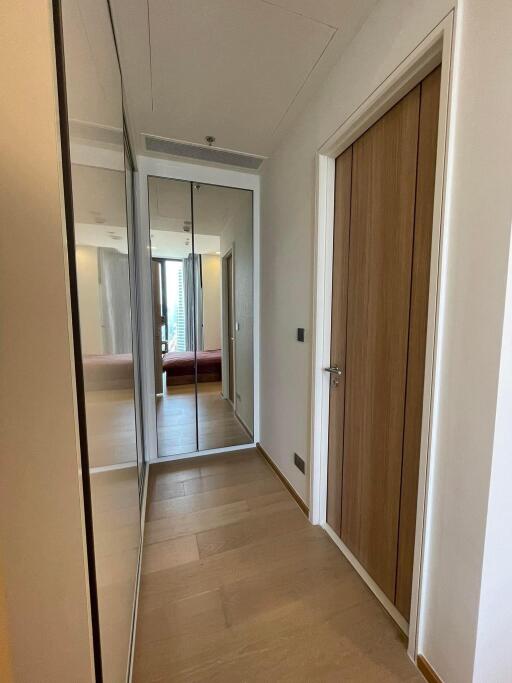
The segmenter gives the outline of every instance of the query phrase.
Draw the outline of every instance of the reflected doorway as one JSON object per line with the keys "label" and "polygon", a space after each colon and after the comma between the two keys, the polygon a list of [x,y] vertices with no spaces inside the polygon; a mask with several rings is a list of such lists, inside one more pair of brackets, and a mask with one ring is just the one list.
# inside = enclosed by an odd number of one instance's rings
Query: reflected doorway
{"label": "reflected doorway", "polygon": [[155,177],[149,177],[148,182],[152,271],[156,410],[157,416],[158,457],[165,457],[253,443],[253,248],[251,191]]}
{"label": "reflected doorway", "polygon": [[234,303],[233,280],[233,255],[231,250],[224,258],[224,268],[223,272],[225,280],[226,299],[227,317],[226,315],[227,329],[226,341],[228,348],[226,371],[228,375],[228,397],[233,406],[235,399],[235,383],[234,374],[235,370],[234,353],[235,330],[234,325]]}

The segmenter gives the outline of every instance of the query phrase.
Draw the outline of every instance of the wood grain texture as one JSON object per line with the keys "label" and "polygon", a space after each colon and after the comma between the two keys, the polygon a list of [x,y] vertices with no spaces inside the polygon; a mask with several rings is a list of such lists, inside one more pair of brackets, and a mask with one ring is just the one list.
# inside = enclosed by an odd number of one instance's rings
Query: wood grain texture
{"label": "wood grain texture", "polygon": [[345,424],[342,499],[341,538],[392,602],[395,598],[395,593],[407,356],[416,174],[420,89],[418,85],[353,144],[351,224],[347,340]]}
{"label": "wood grain texture", "polygon": [[436,163],[441,67],[435,70],[421,82],[421,92],[416,195],[414,241],[411,293],[405,415],[399,533],[397,578],[395,604],[403,616],[408,620],[410,611],[415,538],[422,418],[428,309]]}
{"label": "wood grain texture", "polygon": [[[158,453],[161,457],[193,452],[197,450],[196,431],[196,400],[195,385],[187,385],[163,386],[163,395],[156,398],[157,420]],[[197,398],[199,449],[204,450],[234,446],[248,443],[252,440],[235,414],[231,403],[221,397],[221,382],[198,383],[197,390]]]}
{"label": "wood grain texture", "polygon": [[352,146],[336,159],[334,217],[333,262],[332,297],[331,328],[331,366],[338,366],[342,372],[337,385],[330,390],[329,425],[328,482],[327,493],[327,522],[339,537],[341,533],[341,509],[345,393],[347,305],[351,204]]}
{"label": "wood grain texture", "polygon": [[296,491],[291,484],[281,472],[270,456],[261,445],[259,442],[255,445],[269,466],[275,473],[278,476],[282,483],[308,518],[309,515],[309,508]]}
{"label": "wood grain texture", "polygon": [[144,574],[169,568],[200,559],[195,535],[190,536],[185,536],[147,545],[144,552],[144,559],[142,567],[142,573]]}
{"label": "wood grain texture", "polygon": [[[148,506],[155,505],[163,534],[163,522],[175,524],[173,511],[152,500],[153,492],[170,490],[173,479],[180,484],[213,480],[189,496],[197,504],[185,507],[188,514],[209,512],[211,519],[224,519],[218,510],[235,501],[244,503],[245,518],[179,538],[173,559],[169,540],[145,545],[152,554],[145,558],[140,595],[133,683],[196,681],[250,682],[285,681],[347,681],[371,683],[398,681],[422,681],[419,673],[409,660],[398,629],[330,539],[320,528],[311,526],[286,489],[255,449],[232,454],[151,466]],[[194,557],[193,535],[196,539],[199,558]],[[183,496],[169,498],[169,502],[183,500]]]}
{"label": "wood grain texture", "polygon": [[422,655],[418,655],[417,660],[417,664],[418,668],[428,682],[429,683],[443,683],[442,679],[436,673],[429,663]]}

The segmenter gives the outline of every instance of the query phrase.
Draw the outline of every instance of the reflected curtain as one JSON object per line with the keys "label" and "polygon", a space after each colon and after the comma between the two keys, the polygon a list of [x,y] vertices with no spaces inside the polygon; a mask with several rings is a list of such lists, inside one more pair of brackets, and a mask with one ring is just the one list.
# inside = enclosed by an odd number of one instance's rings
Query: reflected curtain
{"label": "reflected curtain", "polygon": [[104,354],[115,354],[132,353],[132,343],[131,317],[128,313],[131,309],[129,279],[129,273],[128,256],[114,249],[100,247],[98,251],[98,266],[100,282],[103,341]]}
{"label": "reflected curtain", "polygon": [[194,310],[195,314],[196,345],[197,350],[203,350],[203,302],[202,279],[202,265],[201,256],[190,254],[187,258],[183,259],[183,281],[184,285],[185,319],[186,351],[194,351]]}

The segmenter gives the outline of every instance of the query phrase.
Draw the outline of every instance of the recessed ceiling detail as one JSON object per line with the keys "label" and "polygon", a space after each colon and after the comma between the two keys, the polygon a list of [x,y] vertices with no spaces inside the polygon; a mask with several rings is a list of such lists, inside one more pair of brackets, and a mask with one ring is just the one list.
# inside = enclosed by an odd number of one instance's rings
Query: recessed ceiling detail
{"label": "recessed ceiling detail", "polygon": [[137,153],[169,153],[151,150],[146,145],[145,136],[205,146],[205,134],[215,134],[217,149],[231,150],[255,157],[267,157],[273,150],[283,132],[314,92],[367,17],[377,0],[145,0],[110,0],[119,45],[129,122],[135,134]]}

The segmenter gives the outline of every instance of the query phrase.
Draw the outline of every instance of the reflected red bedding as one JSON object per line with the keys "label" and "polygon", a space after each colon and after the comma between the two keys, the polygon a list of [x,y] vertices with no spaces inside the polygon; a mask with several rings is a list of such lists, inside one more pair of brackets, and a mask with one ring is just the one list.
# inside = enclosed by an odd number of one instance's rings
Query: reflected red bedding
{"label": "reflected red bedding", "polygon": [[[195,356],[194,352],[168,352],[163,357],[163,367],[165,371],[169,370],[174,374],[190,374],[194,372],[194,364]],[[211,351],[198,351],[197,356],[198,372],[214,372],[221,369],[221,350],[213,350]]]}

